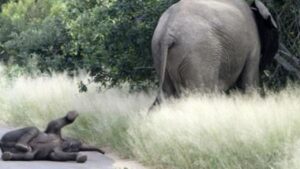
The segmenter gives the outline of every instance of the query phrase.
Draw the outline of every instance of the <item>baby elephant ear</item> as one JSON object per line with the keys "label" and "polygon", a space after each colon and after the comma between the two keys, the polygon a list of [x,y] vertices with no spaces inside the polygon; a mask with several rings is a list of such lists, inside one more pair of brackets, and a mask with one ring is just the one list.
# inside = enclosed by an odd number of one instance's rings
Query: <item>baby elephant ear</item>
{"label": "baby elephant ear", "polygon": [[255,0],[251,6],[252,11],[257,15],[259,15],[266,21],[267,25],[276,29],[278,28],[278,27],[275,20],[268,9],[261,1],[257,0]]}
{"label": "baby elephant ear", "polygon": [[257,27],[259,35],[261,47],[261,54],[262,56],[260,60],[260,71],[262,71],[271,63],[275,56],[278,50],[279,46],[279,34],[278,27],[275,20],[272,16],[270,12],[264,4],[258,0],[255,0],[251,6],[251,7],[253,14]]}

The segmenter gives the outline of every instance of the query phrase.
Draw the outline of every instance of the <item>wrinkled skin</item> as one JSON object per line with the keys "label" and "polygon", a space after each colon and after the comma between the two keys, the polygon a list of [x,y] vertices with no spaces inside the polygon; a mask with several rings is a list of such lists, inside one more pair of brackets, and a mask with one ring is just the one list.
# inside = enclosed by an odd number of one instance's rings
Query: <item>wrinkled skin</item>
{"label": "wrinkled skin", "polygon": [[155,30],[152,40],[152,55],[154,62],[154,67],[158,73],[159,81],[159,88],[158,95],[154,104],[160,103],[165,97],[178,97],[184,92],[182,90],[207,92],[216,91],[226,91],[233,87],[237,87],[246,92],[256,90],[259,85],[259,77],[260,67],[264,68],[265,65],[260,65],[261,63],[266,64],[272,60],[278,49],[278,32],[276,22],[266,7],[260,1],[256,0],[251,7],[243,0],[181,0],[165,11],[162,15]]}
{"label": "wrinkled skin", "polygon": [[28,127],[12,131],[7,133],[2,137],[1,142],[1,151],[3,152],[2,159],[5,160],[41,160],[64,161],[70,161],[85,162],[87,159],[87,157],[78,153],[78,152],[83,151],[96,151],[104,154],[103,151],[95,147],[84,144],[77,139],[69,138],[63,138],[61,135],[61,129],[65,126],[74,122],[78,115],[78,113],[74,111],[70,111],[66,116],[55,120],[51,121],[44,132],[39,131],[36,127]]}

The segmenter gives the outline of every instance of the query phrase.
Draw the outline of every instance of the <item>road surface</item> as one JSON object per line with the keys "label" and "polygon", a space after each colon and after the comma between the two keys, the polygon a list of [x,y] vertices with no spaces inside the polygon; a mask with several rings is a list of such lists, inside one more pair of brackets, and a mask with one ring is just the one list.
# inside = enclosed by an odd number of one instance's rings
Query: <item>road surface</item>
{"label": "road surface", "polygon": [[[62,162],[42,161],[30,161],[26,162],[20,161],[4,161],[0,160],[0,169],[115,169],[117,168],[113,167],[114,164],[114,160],[103,155],[98,153],[90,152],[82,152],[88,156],[88,160],[84,163],[80,164],[81,163],[71,162]],[[3,134],[10,130],[6,129],[0,128],[0,138],[1,138]],[[2,155],[0,150],[0,157]]]}

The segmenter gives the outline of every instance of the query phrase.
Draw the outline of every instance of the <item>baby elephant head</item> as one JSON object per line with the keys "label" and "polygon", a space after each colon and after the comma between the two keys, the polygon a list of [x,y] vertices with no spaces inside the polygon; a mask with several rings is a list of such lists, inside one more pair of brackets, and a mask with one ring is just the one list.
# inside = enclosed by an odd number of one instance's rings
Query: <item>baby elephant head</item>
{"label": "baby elephant head", "polygon": [[104,154],[106,153],[102,150],[94,146],[89,145],[85,144],[78,140],[73,138],[66,138],[62,139],[64,140],[62,144],[62,148],[64,152],[72,152],[89,151],[94,151],[98,152],[102,154]]}

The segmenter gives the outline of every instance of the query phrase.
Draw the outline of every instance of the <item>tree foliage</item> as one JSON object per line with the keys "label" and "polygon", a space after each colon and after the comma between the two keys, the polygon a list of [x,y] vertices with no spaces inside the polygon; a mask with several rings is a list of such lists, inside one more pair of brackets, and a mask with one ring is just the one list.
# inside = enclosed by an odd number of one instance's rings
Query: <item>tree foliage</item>
{"label": "tree foliage", "polygon": [[128,81],[134,87],[139,87],[147,85],[154,81],[154,71],[152,67],[152,62],[150,49],[152,33],[160,15],[168,6],[175,2],[174,0],[164,1],[153,0],[135,1],[128,0],[112,1],[102,1],[89,3],[76,0],[68,3],[71,15],[68,20],[73,21],[69,24],[74,40],[73,51],[79,51],[81,55],[85,57],[85,64],[90,71],[96,82],[100,82],[105,85],[109,85],[114,86]]}
{"label": "tree foliage", "polygon": [[[63,7],[60,0],[47,0],[43,1],[27,0],[19,1],[11,1],[1,7],[3,8],[0,19],[3,24],[0,25],[1,58],[6,64],[15,65],[26,67],[32,63],[29,62],[36,62],[36,69],[42,72],[50,72],[51,70],[60,71],[66,70],[70,68],[69,59],[69,55],[64,52],[64,49],[68,47],[68,43],[71,39],[63,19]],[[72,69],[78,69],[74,65]]]}
{"label": "tree foliage", "polygon": [[[51,73],[53,71],[66,71],[73,72],[80,69],[85,69],[89,71],[93,81],[98,82],[106,86],[113,86],[128,83],[134,88],[141,88],[155,84],[155,73],[152,67],[151,50],[150,52],[151,39],[154,29],[162,12],[178,0],[89,0],[85,1],[81,0],[8,0],[6,1],[1,1],[2,9],[0,16],[0,57],[3,62],[8,65],[16,65],[27,68],[29,73],[35,70]],[[281,35],[281,42],[296,56],[300,56],[300,25],[300,6],[298,1],[292,0],[263,0],[277,17],[279,24]],[[276,68],[276,61],[273,66],[270,71]],[[274,80],[275,76],[271,76],[270,78]],[[289,73],[285,72],[285,78]]]}

